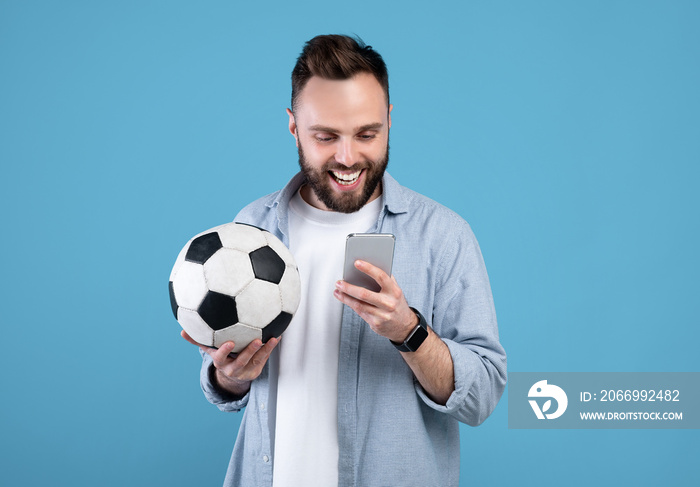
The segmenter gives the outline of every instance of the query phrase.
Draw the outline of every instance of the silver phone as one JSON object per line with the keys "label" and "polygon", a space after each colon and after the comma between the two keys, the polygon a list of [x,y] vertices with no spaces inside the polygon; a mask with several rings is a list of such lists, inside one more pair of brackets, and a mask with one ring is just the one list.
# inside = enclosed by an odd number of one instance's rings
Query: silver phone
{"label": "silver phone", "polygon": [[354,264],[356,260],[363,260],[381,269],[391,277],[392,271],[395,237],[391,234],[378,234],[354,233],[347,236],[346,245],[343,279],[347,282],[370,290],[376,292],[380,291],[380,286],[376,281],[366,274],[358,270]]}

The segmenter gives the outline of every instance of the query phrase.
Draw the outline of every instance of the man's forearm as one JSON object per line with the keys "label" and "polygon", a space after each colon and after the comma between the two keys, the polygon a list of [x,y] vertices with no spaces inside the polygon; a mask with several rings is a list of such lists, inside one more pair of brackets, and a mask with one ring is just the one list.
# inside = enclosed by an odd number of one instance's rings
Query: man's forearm
{"label": "man's forearm", "polygon": [[428,328],[429,334],[421,346],[414,352],[401,352],[402,356],[412,370],[417,379],[429,397],[438,404],[445,405],[454,390],[454,367],[451,355],[447,346],[432,329]]}

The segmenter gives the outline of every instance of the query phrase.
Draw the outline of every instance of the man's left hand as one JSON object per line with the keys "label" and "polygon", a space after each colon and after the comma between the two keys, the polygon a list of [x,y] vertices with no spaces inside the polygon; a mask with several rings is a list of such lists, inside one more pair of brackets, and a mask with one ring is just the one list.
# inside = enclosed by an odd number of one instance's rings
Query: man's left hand
{"label": "man's left hand", "polygon": [[374,292],[359,286],[353,285],[345,281],[337,281],[334,295],[337,299],[351,308],[378,334],[395,342],[403,343],[410,333],[418,325],[418,317],[410,308],[395,278],[387,274],[379,268],[365,261],[359,260],[355,262],[355,267],[375,280],[381,288],[379,292]]}

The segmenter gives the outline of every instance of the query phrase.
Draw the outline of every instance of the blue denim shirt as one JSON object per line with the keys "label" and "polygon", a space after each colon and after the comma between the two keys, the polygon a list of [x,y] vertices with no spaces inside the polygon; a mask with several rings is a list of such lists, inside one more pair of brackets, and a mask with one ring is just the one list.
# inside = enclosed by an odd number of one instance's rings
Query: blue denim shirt
{"label": "blue denim shirt", "polygon": [[[455,389],[445,405],[436,404],[427,396],[400,354],[387,339],[375,334],[353,310],[345,306],[343,311],[339,354],[338,395],[339,486],[457,486],[459,482],[459,421],[476,427],[488,417],[501,397],[506,381],[506,355],[499,341],[496,317],[488,277],[478,244],[468,224],[458,214],[399,184],[386,172],[383,179],[382,207],[373,232],[390,233],[396,236],[393,273],[410,305],[419,310],[448,347],[454,364]],[[268,363],[245,397],[237,400],[223,394],[213,386],[210,377],[211,358],[203,353],[201,384],[206,398],[223,411],[245,410],[225,480],[225,486],[263,487],[272,485],[274,439],[269,424],[275,418],[268,418],[271,377]],[[288,245],[288,203],[303,182],[302,174],[297,174],[282,190],[257,200],[242,210],[234,220],[267,229]]]}

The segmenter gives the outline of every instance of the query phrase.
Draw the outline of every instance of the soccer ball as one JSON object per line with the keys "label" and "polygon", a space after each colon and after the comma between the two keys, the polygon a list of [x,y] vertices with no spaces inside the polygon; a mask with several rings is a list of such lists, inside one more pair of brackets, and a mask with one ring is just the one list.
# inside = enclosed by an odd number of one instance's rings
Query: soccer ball
{"label": "soccer ball", "polygon": [[238,353],[256,338],[265,342],[273,337],[279,337],[288,326],[299,305],[300,297],[300,281],[298,269],[292,255],[285,245],[271,233],[253,226],[239,223],[229,223],[211,229],[196,236],[185,245],[177,258],[169,279],[170,300],[175,317],[185,331],[200,344],[216,348],[229,340],[235,343],[234,353]]}

